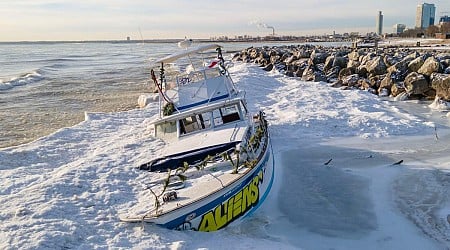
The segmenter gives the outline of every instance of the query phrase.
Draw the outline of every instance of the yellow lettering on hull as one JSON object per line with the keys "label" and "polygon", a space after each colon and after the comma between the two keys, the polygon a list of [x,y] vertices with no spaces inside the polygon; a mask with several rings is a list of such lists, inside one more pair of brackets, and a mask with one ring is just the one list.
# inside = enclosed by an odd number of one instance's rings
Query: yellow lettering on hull
{"label": "yellow lettering on hull", "polygon": [[215,231],[220,229],[224,227],[236,219],[244,214],[259,202],[259,185],[263,180],[264,175],[262,169],[251,181],[250,183],[240,190],[233,196],[228,199],[228,200],[217,206],[203,215],[198,230],[201,231]]}

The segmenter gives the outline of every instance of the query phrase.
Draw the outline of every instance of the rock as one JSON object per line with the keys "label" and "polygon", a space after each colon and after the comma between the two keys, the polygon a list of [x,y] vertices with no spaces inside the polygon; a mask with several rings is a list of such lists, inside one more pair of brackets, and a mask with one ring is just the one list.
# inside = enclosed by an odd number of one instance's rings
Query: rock
{"label": "rock", "polygon": [[436,59],[440,62],[445,60],[449,60],[450,58],[450,53],[441,53],[436,55]]}
{"label": "rock", "polygon": [[428,82],[423,75],[415,72],[412,72],[406,76],[404,83],[406,92],[410,95],[425,95],[425,92],[429,90],[430,86],[429,86]]}
{"label": "rock", "polygon": [[318,50],[314,50],[311,54],[311,56],[310,57],[314,65],[315,64],[325,63],[325,61],[328,56],[329,55],[325,52],[320,51]]}
{"label": "rock", "polygon": [[442,63],[443,68],[447,68],[450,67],[450,59],[446,59],[444,60],[440,60],[441,65]]}
{"label": "rock", "polygon": [[345,68],[341,69],[338,75],[338,79],[342,79],[341,80],[345,77],[353,74],[356,72],[354,68]]}
{"label": "rock", "polygon": [[409,61],[410,62],[420,56],[420,53],[416,51],[414,51],[414,52],[406,56],[403,60]]}
{"label": "rock", "polygon": [[307,81],[311,81],[318,82],[322,81],[326,82],[327,80],[323,73],[315,71],[312,66],[308,66],[303,72],[302,76],[302,80]]}
{"label": "rock", "polygon": [[351,87],[356,86],[360,78],[358,74],[354,74],[347,76],[342,79],[342,85]]}
{"label": "rock", "polygon": [[450,66],[448,67],[444,70],[444,74],[450,74]]}
{"label": "rock", "polygon": [[305,49],[299,49],[301,50],[294,51],[293,55],[297,57],[298,58],[310,58],[311,56],[311,51],[309,51]]}
{"label": "rock", "polygon": [[420,56],[410,62],[408,65],[408,70],[411,72],[416,72],[421,68],[424,63],[425,60],[424,57]]}
{"label": "rock", "polygon": [[297,72],[296,70],[295,73],[294,73],[296,77],[302,77],[304,69],[300,68],[297,68]]}
{"label": "rock", "polygon": [[274,66],[278,71],[283,72],[287,69],[287,65],[283,62],[278,62],[274,64]]}
{"label": "rock", "polygon": [[309,67],[305,68],[302,74],[302,80],[305,81],[312,81],[314,78],[314,71],[312,66],[307,66]]}
{"label": "rock", "polygon": [[275,64],[279,62],[280,60],[280,56],[278,55],[274,55],[270,56],[270,63]]}
{"label": "rock", "polygon": [[426,59],[424,63],[419,69],[417,72],[417,73],[422,74],[427,76],[431,76],[432,73],[443,71],[440,63],[437,59],[433,57],[430,57]]}
{"label": "rock", "polygon": [[355,61],[359,61],[359,57],[360,57],[359,53],[356,51],[354,51],[348,54],[349,61],[350,60]]}
{"label": "rock", "polygon": [[333,67],[329,70],[328,71],[326,75],[327,78],[329,82],[334,82],[337,78],[338,80],[340,69],[340,68],[336,66],[337,67]]}
{"label": "rock", "polygon": [[335,56],[328,56],[325,61],[324,68],[325,71],[327,71],[333,67],[333,63],[335,59]]}
{"label": "rock", "polygon": [[[364,78],[360,78],[358,82],[358,87],[359,85],[360,89],[362,89],[366,90],[373,89],[371,85],[370,86],[370,81],[368,79]],[[375,91],[376,93],[376,90]]]}
{"label": "rock", "polygon": [[450,101],[450,75],[446,74],[433,73],[431,76],[431,86],[436,92],[436,96],[440,98],[445,101]]}
{"label": "rock", "polygon": [[402,93],[406,92],[406,90],[405,90],[403,82],[399,83],[394,83],[392,86],[390,91],[392,96],[395,97],[401,94]]}
{"label": "rock", "polygon": [[[360,62],[359,61],[349,60],[346,67],[349,68],[356,68],[360,66]],[[343,68],[345,68],[344,66]]]}
{"label": "rock", "polygon": [[347,58],[340,56],[336,56],[333,61],[332,67],[346,68],[345,67],[347,66],[348,60]]}
{"label": "rock", "polygon": [[375,89],[379,89],[380,85],[381,85],[381,81],[385,78],[385,75],[377,75],[375,76],[370,76],[368,80],[369,80],[370,84],[370,87]]}
{"label": "rock", "polygon": [[342,80],[337,80],[337,81],[332,83],[330,86],[331,87],[339,88],[342,87]]}
{"label": "rock", "polygon": [[394,72],[399,71],[405,72],[408,71],[408,66],[409,62],[403,60],[397,63],[396,63],[388,68],[387,71],[390,73]]}
{"label": "rock", "polygon": [[371,60],[367,63],[367,70],[369,74],[374,75],[381,75],[387,73],[387,68],[384,62],[380,56],[378,56]]}
{"label": "rock", "polygon": [[380,94],[382,91],[382,89],[386,89],[388,93],[389,96],[391,89],[394,84],[394,82],[391,76],[391,73],[389,73],[381,80],[380,85],[378,91]]}
{"label": "rock", "polygon": [[293,55],[289,57],[284,60],[287,65],[292,64],[294,64],[292,63],[298,60],[298,58],[294,55]]}
{"label": "rock", "polygon": [[402,60],[398,58],[388,54],[383,57],[383,61],[387,68],[391,67],[391,66],[396,64],[400,62]]}
{"label": "rock", "polygon": [[267,71],[271,71],[274,67],[272,63],[269,63],[268,65],[263,68],[263,70]]}
{"label": "rock", "polygon": [[381,97],[385,97],[389,96],[389,90],[385,88],[381,88],[380,90],[382,90],[378,92],[378,95]]}

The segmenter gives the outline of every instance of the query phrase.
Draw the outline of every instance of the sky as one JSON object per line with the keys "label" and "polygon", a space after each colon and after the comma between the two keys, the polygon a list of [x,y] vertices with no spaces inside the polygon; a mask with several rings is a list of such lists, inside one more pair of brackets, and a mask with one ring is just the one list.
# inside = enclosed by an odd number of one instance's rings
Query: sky
{"label": "sky", "polygon": [[[240,35],[263,36],[271,34],[272,30],[264,27],[273,26],[277,35],[304,35],[340,33],[356,31],[363,34],[375,31],[375,22],[378,11],[382,11],[384,16],[384,32],[391,32],[393,24],[402,23],[410,27],[414,27],[416,7],[419,2],[415,0],[378,0],[374,1],[362,0],[350,0],[346,1],[336,0],[281,0],[273,1],[251,0],[230,0],[226,1],[208,0],[81,0],[74,1],[61,0],[1,0],[0,5],[0,41],[80,40],[122,40],[128,36],[134,39],[183,38],[208,38],[216,36],[231,36]],[[436,20],[444,12],[450,12],[450,0],[437,0],[428,2],[436,5]]]}

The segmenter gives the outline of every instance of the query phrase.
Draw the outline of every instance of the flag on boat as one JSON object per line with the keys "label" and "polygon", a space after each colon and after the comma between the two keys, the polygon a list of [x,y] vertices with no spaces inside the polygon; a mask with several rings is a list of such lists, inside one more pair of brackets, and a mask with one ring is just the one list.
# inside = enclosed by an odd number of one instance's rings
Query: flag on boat
{"label": "flag on boat", "polygon": [[208,67],[208,68],[212,68],[217,65],[218,61],[219,60],[213,60]]}

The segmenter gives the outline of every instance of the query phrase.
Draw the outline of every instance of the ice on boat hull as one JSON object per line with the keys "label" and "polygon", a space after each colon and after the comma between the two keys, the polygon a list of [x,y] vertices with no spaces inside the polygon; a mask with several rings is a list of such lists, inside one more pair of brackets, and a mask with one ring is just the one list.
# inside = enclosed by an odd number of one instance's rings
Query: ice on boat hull
{"label": "ice on boat hull", "polygon": [[204,198],[182,206],[162,216],[156,217],[139,216],[125,217],[121,218],[122,221],[131,222],[149,222],[154,223],[169,229],[184,230],[209,231],[215,231],[223,228],[233,222],[237,221],[254,212],[263,202],[266,198],[271,188],[274,178],[274,162],[272,150],[268,140],[267,147],[258,164],[246,174],[243,178],[238,180],[217,192],[211,194]]}
{"label": "ice on boat hull", "polygon": [[[274,167],[267,122],[262,111],[253,116],[248,111],[245,93],[238,91],[228,72],[219,45],[205,45],[198,48],[184,51],[155,61],[160,64],[159,82],[153,70],[151,74],[159,93],[159,117],[152,122],[154,135],[167,143],[160,157],[140,166],[140,169],[150,170],[152,175],[160,176],[167,170],[166,178],[155,182],[147,188],[154,197],[153,208],[148,203],[137,207],[140,215],[121,217],[122,221],[133,222],[150,222],[171,229],[205,231],[213,231],[218,230],[252,213],[265,199],[272,185],[274,174]],[[177,71],[172,82],[166,74],[164,65],[185,56],[190,60],[190,65],[193,65],[192,58],[204,58],[205,53],[197,54],[212,49],[217,51],[218,68],[205,67],[205,61],[199,65],[191,67],[196,71],[187,73]],[[170,183],[176,178],[184,183],[173,188]]]}

